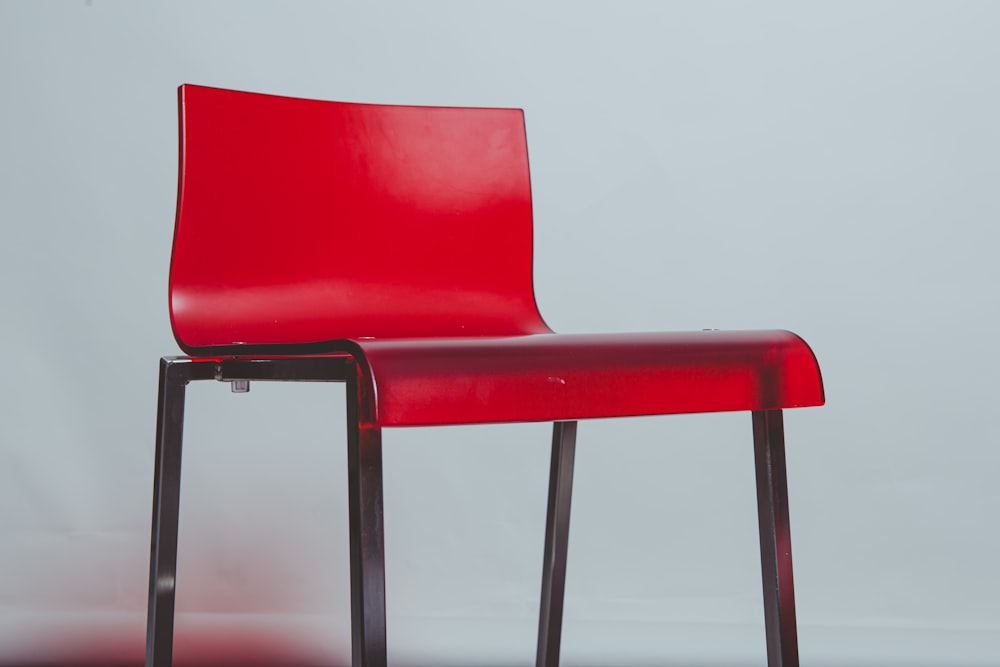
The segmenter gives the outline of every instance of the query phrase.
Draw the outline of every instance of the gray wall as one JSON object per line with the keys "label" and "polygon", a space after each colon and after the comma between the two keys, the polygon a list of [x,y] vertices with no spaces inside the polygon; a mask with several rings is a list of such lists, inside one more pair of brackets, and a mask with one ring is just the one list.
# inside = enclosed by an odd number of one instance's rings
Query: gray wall
{"label": "gray wall", "polygon": [[[755,3],[412,3],[118,2],[0,3],[0,342],[0,662],[78,652],[140,660],[143,641],[157,358],[177,353],[166,313],[166,282],[176,188],[176,85],[185,82],[305,97],[354,101],[523,107],[526,111],[535,198],[537,296],[550,325],[564,332],[739,328],[791,328],[812,343],[824,370],[829,405],[786,414],[801,651],[808,664],[994,665],[1000,662],[998,434],[995,403],[1000,164],[1000,4],[983,2]],[[763,664],[749,415],[725,414],[581,424],[569,573],[565,654],[571,662],[660,658],[694,664]],[[342,395],[335,387],[257,385],[244,397],[213,384],[190,390],[178,592],[180,652],[195,656],[219,637],[259,658],[265,645],[309,656],[348,655]],[[390,651],[397,661],[445,660],[470,651],[481,661],[531,663],[550,435],[544,425],[389,431],[385,455]]]}

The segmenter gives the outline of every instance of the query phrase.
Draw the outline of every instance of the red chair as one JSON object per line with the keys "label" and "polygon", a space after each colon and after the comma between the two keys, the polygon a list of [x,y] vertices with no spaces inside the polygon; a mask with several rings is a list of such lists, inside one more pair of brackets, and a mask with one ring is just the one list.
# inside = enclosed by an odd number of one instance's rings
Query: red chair
{"label": "red chair", "polygon": [[346,382],[353,665],[379,667],[386,665],[381,436],[386,427],[532,421],[554,421],[537,663],[540,667],[558,664],[575,436],[579,419],[696,412],[751,410],[755,450],[768,660],[772,667],[798,664],[781,409],[823,404],[822,379],[813,353],[799,337],[784,331],[560,335],[550,331],[537,311],[532,284],[532,211],[523,118],[521,110],[392,106],[313,101],[185,85],[180,88],[180,185],[170,277],[170,313],[175,339],[189,356],[162,358],[160,372],[146,665],[160,667],[171,664],[181,449],[185,386],[193,380],[229,381],[238,392],[254,380]]}

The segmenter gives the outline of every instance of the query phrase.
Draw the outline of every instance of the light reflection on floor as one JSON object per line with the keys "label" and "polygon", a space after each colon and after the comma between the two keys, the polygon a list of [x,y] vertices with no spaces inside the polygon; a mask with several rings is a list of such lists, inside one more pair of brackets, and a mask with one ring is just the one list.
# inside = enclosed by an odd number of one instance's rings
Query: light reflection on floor
{"label": "light reflection on floor", "polygon": [[[183,614],[176,620],[175,667],[347,667],[350,663],[350,636],[346,618],[327,616],[286,616]],[[561,665],[571,667],[762,667],[766,664],[762,628],[749,626],[568,621],[565,628]],[[801,664],[814,667],[995,667],[1000,664],[1000,628],[982,629],[822,628],[799,626]],[[144,662],[144,614],[16,614],[0,611],[0,667],[140,667]],[[389,617],[389,663],[394,667],[531,667],[534,662],[534,626],[529,620],[438,619]]]}

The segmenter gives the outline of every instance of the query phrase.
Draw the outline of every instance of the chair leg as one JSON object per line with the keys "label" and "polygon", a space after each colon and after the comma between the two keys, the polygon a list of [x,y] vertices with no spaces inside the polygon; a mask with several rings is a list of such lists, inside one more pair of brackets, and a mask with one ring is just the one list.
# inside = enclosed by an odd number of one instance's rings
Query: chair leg
{"label": "chair leg", "polygon": [[768,663],[769,667],[799,667],[788,505],[782,410],[753,411],[753,424],[758,510]]}
{"label": "chair leg", "polygon": [[172,659],[175,589],[182,440],[185,396],[185,387],[188,381],[183,364],[179,365],[163,359],[160,365],[155,458],[149,590],[145,667],[170,667]]}
{"label": "chair leg", "polygon": [[538,642],[536,667],[557,667],[559,661],[566,569],[577,421],[567,421],[554,423],[544,553]]}
{"label": "chair leg", "polygon": [[387,667],[383,519],[381,429],[359,425],[357,389],[354,380],[347,384],[349,529],[351,587],[352,667]]}

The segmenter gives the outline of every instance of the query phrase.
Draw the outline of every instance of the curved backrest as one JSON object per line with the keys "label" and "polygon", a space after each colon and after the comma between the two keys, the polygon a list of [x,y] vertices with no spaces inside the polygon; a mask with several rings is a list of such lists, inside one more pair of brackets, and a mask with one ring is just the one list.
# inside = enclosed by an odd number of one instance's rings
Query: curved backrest
{"label": "curved backrest", "polygon": [[280,345],[362,337],[505,336],[549,331],[537,311],[532,288],[532,215],[523,115],[520,110],[391,106],[314,101],[185,85],[180,88],[180,183],[170,278],[170,314],[175,337],[185,351],[234,345]]}

